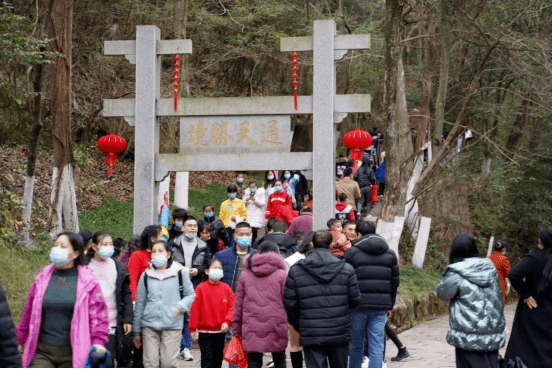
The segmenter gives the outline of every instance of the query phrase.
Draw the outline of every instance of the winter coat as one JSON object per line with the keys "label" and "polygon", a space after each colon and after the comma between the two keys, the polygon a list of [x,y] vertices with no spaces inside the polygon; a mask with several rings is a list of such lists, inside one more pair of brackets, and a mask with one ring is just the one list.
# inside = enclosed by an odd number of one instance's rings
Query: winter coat
{"label": "winter coat", "polygon": [[372,160],[375,165],[378,165],[378,159],[376,147],[376,140],[378,139],[375,139],[375,145],[369,147],[363,150],[363,158],[367,158],[370,160]]}
{"label": "winter coat", "polygon": [[352,338],[349,316],[349,309],[358,307],[361,298],[356,276],[352,266],[337,258],[327,249],[318,248],[310,251],[306,258],[299,261],[291,267],[285,284],[284,303],[289,322],[300,333],[300,346],[321,345],[344,345],[349,343]]}
{"label": "winter coat", "polygon": [[[196,288],[202,281],[207,263],[211,258],[211,254],[209,249],[204,241],[197,237],[193,240],[197,242],[192,256],[190,269],[195,268],[199,271],[196,276],[190,277],[194,288]],[[185,266],[185,260],[183,247],[182,243],[184,235],[177,238],[170,242],[172,258],[175,261],[179,263],[183,266]]]}
{"label": "winter coat", "polygon": [[175,228],[175,227],[174,223],[173,225],[169,231],[169,235],[168,242],[170,242],[174,240],[176,238],[184,234],[182,228],[181,231],[177,231]]}
{"label": "winter coat", "polygon": [[353,246],[346,251],[344,258],[346,262],[352,265],[356,273],[361,293],[361,302],[359,308],[365,309],[392,310],[395,304],[397,294],[397,290],[400,282],[400,273],[398,265],[398,259],[394,251],[391,250],[384,239],[379,234],[367,234],[360,239],[354,242]]}
{"label": "winter coat", "polygon": [[289,227],[295,218],[299,215],[298,211],[293,210],[293,208],[287,205],[283,205],[279,207],[278,215],[274,218],[277,220],[282,220],[286,223],[287,227]]}
{"label": "winter coat", "polygon": [[343,258],[344,254],[347,249],[351,248],[351,243],[343,233],[338,231],[330,231],[331,235],[332,233],[333,240],[330,247],[330,250],[334,256],[338,258]]}
{"label": "winter coat", "polygon": [[243,219],[247,219],[247,212],[244,201],[237,197],[233,200],[229,199],[225,200],[221,205],[220,212],[219,216],[222,221],[227,228],[228,224],[232,217],[233,216],[238,216]]}
{"label": "winter coat", "polygon": [[295,194],[298,195],[304,196],[307,194],[308,186],[308,182],[305,176],[304,176],[299,169],[292,174],[292,176],[296,175],[300,176],[299,177],[298,181],[295,187]]}
{"label": "winter coat", "polygon": [[312,213],[308,212],[300,215],[295,219],[292,222],[287,232],[288,235],[293,236],[296,231],[300,230],[307,234],[313,230],[313,218]]}
{"label": "winter coat", "polygon": [[[504,357],[514,359],[518,357],[529,367],[552,367],[552,292],[550,284],[542,295],[537,296],[537,287],[543,276],[545,266],[552,258],[551,249],[535,249],[511,269],[509,276],[512,286],[520,295],[515,315],[510,338]],[[531,296],[537,301],[537,308],[530,309],[523,301]]]}
{"label": "winter coat", "polygon": [[255,200],[249,200],[250,196],[250,192],[248,188],[244,195],[243,199],[246,205],[247,217],[246,221],[250,224],[251,227],[258,228],[262,228],[264,225],[264,217],[263,208],[265,204],[265,189],[262,187],[257,189],[254,196]]}
{"label": "winter coat", "polygon": [[372,168],[368,168],[368,169],[361,167],[355,174],[354,178],[358,183],[360,188],[363,188],[367,186],[371,185],[375,183],[376,179],[374,172]]}
{"label": "winter coat", "polygon": [[289,235],[284,233],[270,233],[265,236],[257,240],[256,241],[253,247],[256,249],[265,241],[273,242],[279,246],[280,254],[283,258],[287,257],[298,251],[297,243],[295,239]]}
{"label": "winter coat", "polygon": [[149,266],[151,258],[151,252],[144,250],[137,250],[129,257],[128,268],[130,280],[130,288],[132,296],[134,302],[136,298],[136,292],[139,279],[142,274]]}
{"label": "winter coat", "polygon": [[[109,326],[107,306],[103,297],[100,285],[90,269],[80,264],[77,268],[78,272],[78,278],[76,290],[76,300],[71,323],[71,330],[72,364],[74,368],[82,368],[87,358],[91,345],[98,344],[104,346],[108,341],[108,334]],[[19,346],[25,344],[23,359],[23,367],[29,367],[35,355],[40,331],[43,299],[56,266],[52,264],[45,267],[36,278],[29,292],[27,302],[25,306],[21,321],[16,328],[16,332]]]}
{"label": "winter coat", "polygon": [[119,355],[124,355],[124,339],[125,337],[123,324],[127,323],[129,324],[133,324],[134,316],[132,295],[130,289],[130,281],[128,269],[122,262],[114,259],[117,273],[116,284],[116,294],[117,316],[117,353],[119,357],[117,359],[120,363],[123,358]]}
{"label": "winter coat", "polygon": [[0,285],[0,368],[18,368],[22,366],[20,356],[18,350],[18,344],[14,326],[5,294],[3,289]]}
{"label": "winter coat", "polygon": [[[140,335],[143,327],[147,327],[157,330],[181,330],[184,324],[183,314],[189,312],[191,306],[195,297],[194,289],[189,278],[189,270],[177,262],[173,262],[169,268],[164,271],[164,274],[160,275],[152,265],[141,275],[137,290],[137,294],[135,306],[133,327],[134,335]],[[179,291],[179,282],[178,273],[182,274],[184,297],[181,299]],[[182,314],[178,318],[175,311],[175,306]],[[148,285],[147,289],[144,281],[147,275],[148,281]]]}
{"label": "winter coat", "polygon": [[244,180],[242,183],[238,183],[235,179],[235,181],[231,183],[234,184],[237,188],[237,198],[241,198],[245,195],[244,194],[248,187],[247,183]]}
{"label": "winter coat", "polygon": [[356,203],[361,197],[360,188],[358,183],[354,180],[349,177],[345,177],[345,178],[336,183],[335,187],[336,189],[336,194],[339,196],[341,192],[347,194],[346,202],[351,205],[354,210],[356,209]]}
{"label": "winter coat", "polygon": [[195,289],[196,297],[191,307],[189,322],[189,327],[191,332],[195,332],[196,330],[214,332],[220,332],[222,324],[226,322],[229,327],[232,325],[232,321],[235,303],[235,296],[230,286],[222,282],[213,285],[210,281],[205,281]]}
{"label": "winter coat", "polygon": [[446,267],[443,278],[437,287],[436,294],[439,299],[450,303],[449,314],[450,329],[447,334],[447,342],[451,345],[465,350],[484,351],[496,351],[505,345],[505,320],[503,312],[503,302],[501,296],[501,289],[495,267],[489,259],[485,258],[472,257],[450,265]]}
{"label": "winter coat", "polygon": [[[213,256],[218,259],[222,262],[224,275],[221,281],[227,284],[232,287],[236,278],[236,273],[238,272],[239,266],[238,262],[239,260],[236,249],[236,245],[225,250],[221,251]],[[252,248],[248,248],[248,253],[252,252]]]}
{"label": "winter coat", "polygon": [[204,217],[198,221],[198,228],[201,228],[205,224],[209,225],[211,229],[213,235],[224,242],[226,246],[230,246],[231,242],[225,229],[225,225],[219,217],[214,216],[209,218]]}
{"label": "winter coat", "polygon": [[376,178],[377,178],[379,183],[385,183],[386,167],[385,162],[382,162],[378,168],[375,174]]}
{"label": "winter coat", "polygon": [[506,278],[508,277],[510,270],[509,259],[505,256],[499,251],[494,251],[488,258],[493,262],[496,268],[498,274],[499,280],[501,286],[502,292],[503,303],[505,303],[506,285]]}
{"label": "winter coat", "polygon": [[292,209],[292,198],[289,194],[284,191],[280,192],[275,192],[269,196],[268,202],[265,215],[265,219],[276,218],[279,214],[280,207],[284,205],[290,206]]}
{"label": "winter coat", "polygon": [[[232,329],[233,334],[242,336],[245,352],[275,352],[284,351],[288,344],[288,327],[286,313],[283,303],[284,288],[287,275],[285,261],[279,254],[272,252],[256,253],[246,256],[245,261],[246,268],[240,276],[237,287]],[[251,258],[251,268],[247,267],[247,258]]]}
{"label": "winter coat", "polygon": [[354,210],[355,208],[346,202],[340,202],[336,204],[335,211],[335,215],[336,219],[338,219],[343,222],[347,220],[350,220],[355,222],[356,218],[355,217],[355,212]]}

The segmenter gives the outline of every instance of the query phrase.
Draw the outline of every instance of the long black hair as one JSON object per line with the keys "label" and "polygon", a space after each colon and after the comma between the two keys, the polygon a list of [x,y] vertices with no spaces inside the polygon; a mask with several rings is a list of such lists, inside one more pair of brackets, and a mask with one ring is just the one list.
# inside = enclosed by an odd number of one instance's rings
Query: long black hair
{"label": "long black hair", "polygon": [[140,237],[140,241],[139,250],[150,250],[154,243],[154,242],[150,239],[155,238],[159,235],[162,230],[160,226],[158,225],[151,225],[145,227]]}
{"label": "long black hair", "polygon": [[312,242],[315,232],[312,231],[310,232],[304,236],[304,238],[300,246],[299,251],[301,254],[306,255],[310,251],[311,247],[310,243]]}
{"label": "long black hair", "polygon": [[551,293],[552,277],[552,226],[550,225],[540,229],[539,237],[544,247],[544,250],[548,253],[548,257],[549,261],[544,268],[542,278],[538,284],[537,289],[537,295],[539,296],[548,291]]}
{"label": "long black hair", "polygon": [[457,235],[452,244],[450,251],[450,263],[454,263],[459,262],[467,258],[474,257],[478,256],[478,248],[474,239],[472,235],[466,234]]}
{"label": "long black hair", "polygon": [[[110,236],[111,237],[109,233],[105,231],[98,231],[93,235],[92,239],[92,243],[98,246],[98,245],[106,236]],[[94,256],[95,252],[92,246],[87,250],[87,252],[85,256],[85,260],[86,266]]]}
{"label": "long black hair", "polygon": [[275,252],[280,255],[280,250],[278,245],[275,243],[268,241],[263,241],[258,247],[257,251],[252,252],[249,257],[247,261],[247,268],[251,270],[251,265],[254,254],[258,253],[260,254],[268,252]]}

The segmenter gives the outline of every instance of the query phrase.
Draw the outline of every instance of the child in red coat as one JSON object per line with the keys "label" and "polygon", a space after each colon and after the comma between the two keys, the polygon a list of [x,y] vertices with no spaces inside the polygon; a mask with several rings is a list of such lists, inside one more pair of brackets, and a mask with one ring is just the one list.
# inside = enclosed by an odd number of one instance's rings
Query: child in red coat
{"label": "child in red coat", "polygon": [[234,311],[235,297],[229,285],[219,281],[223,276],[223,267],[221,262],[217,259],[211,259],[206,266],[205,272],[208,277],[208,281],[202,283],[195,289],[196,297],[191,308],[190,313],[189,326],[193,340],[199,340],[199,344],[201,352],[201,368],[220,368],[223,360],[223,352],[225,341],[225,335],[231,325]]}
{"label": "child in red coat", "polygon": [[344,254],[347,249],[351,247],[351,242],[347,239],[346,235],[342,231],[342,225],[340,220],[336,219],[331,219],[326,223],[333,238],[333,242],[331,243],[330,250],[334,256],[339,258],[343,258]]}

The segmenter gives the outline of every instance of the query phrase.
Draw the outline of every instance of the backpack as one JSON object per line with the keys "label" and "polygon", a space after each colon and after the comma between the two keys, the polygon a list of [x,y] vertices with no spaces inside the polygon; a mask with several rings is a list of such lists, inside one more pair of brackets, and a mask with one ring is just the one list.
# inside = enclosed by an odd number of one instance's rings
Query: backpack
{"label": "backpack", "polygon": [[[181,299],[185,298],[184,297],[183,279],[181,270],[178,272],[179,286],[179,291]],[[147,284],[148,278],[148,276],[145,272],[144,283],[147,294],[148,292],[148,282]]]}

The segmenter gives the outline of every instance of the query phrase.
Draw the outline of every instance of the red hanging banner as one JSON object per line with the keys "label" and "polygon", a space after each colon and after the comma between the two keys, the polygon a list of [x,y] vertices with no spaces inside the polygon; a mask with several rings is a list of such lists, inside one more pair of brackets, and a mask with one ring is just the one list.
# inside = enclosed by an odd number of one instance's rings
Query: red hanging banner
{"label": "red hanging banner", "polygon": [[294,107],[297,111],[298,108],[297,99],[297,87],[299,84],[297,71],[298,73],[298,66],[297,68],[298,63],[297,59],[298,55],[296,49],[296,43],[294,39],[294,52],[292,55],[293,60],[292,63],[293,67],[292,68],[293,74],[292,79],[293,77],[293,81],[292,83],[294,87]]}
{"label": "red hanging banner", "polygon": [[180,69],[180,63],[179,65],[180,58],[178,55],[178,51],[177,49],[177,53],[174,59],[175,63],[174,66],[175,70],[173,71],[174,77],[173,76],[174,98],[174,110],[177,111],[178,107],[178,91],[179,83],[178,83],[180,79],[178,75],[180,74],[179,67]]}

